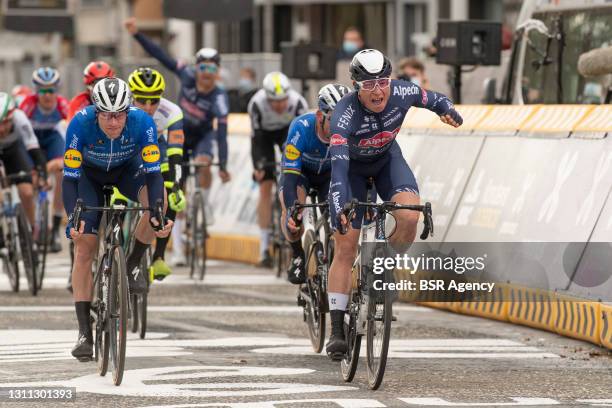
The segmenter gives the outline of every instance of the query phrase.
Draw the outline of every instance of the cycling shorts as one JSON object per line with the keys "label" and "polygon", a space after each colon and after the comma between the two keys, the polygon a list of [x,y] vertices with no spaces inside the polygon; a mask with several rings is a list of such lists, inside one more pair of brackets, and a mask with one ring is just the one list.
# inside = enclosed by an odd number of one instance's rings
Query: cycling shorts
{"label": "cycling shorts", "polygon": [[33,167],[31,159],[24,144],[20,139],[11,144],[0,148],[0,160],[3,162],[5,169],[7,175],[15,175],[23,172],[24,174],[11,180],[11,184],[32,183],[31,171]]}
{"label": "cycling shorts", "polygon": [[[81,176],[78,181],[78,197],[84,201],[85,206],[100,206],[104,205],[104,193],[103,189],[104,185],[113,185],[117,187],[122,195],[126,196],[130,201],[138,202],[138,195],[141,189],[145,184],[145,174],[142,166],[142,162],[139,156],[136,156],[124,164],[108,171],[83,165]],[[97,212],[87,211],[82,214],[82,220],[85,221],[84,233],[89,234],[97,234],[102,212]]]}
{"label": "cycling shorts", "polygon": [[183,148],[184,150],[184,158],[186,162],[191,158],[202,156],[213,157],[213,143],[217,137],[216,129],[209,128],[199,129],[186,126],[184,128],[185,139]]}
{"label": "cycling shorts", "polygon": [[282,153],[284,143],[285,143],[288,131],[288,128],[284,128],[276,131],[258,131],[251,139],[251,155],[254,169],[258,168],[260,163],[264,163],[264,176],[262,180],[274,180],[276,173],[276,164],[275,147],[276,145]]}
{"label": "cycling shorts", "polygon": [[61,134],[57,132],[52,132],[42,137],[38,137],[39,144],[42,150],[45,152],[47,161],[53,160],[54,159],[63,158],[65,151],[65,141]]}
{"label": "cycling shorts", "polygon": [[[403,156],[399,145],[394,140],[393,145],[385,155],[376,161],[371,163],[350,160],[348,177],[351,186],[352,196],[362,202],[366,200],[367,188],[367,178],[373,177],[376,191],[383,201],[390,201],[395,194],[402,192],[411,192],[419,196],[419,191],[417,183],[413,173]],[[352,222],[352,227],[356,229],[360,228],[365,209],[361,207],[357,209],[355,220],[354,218]]]}

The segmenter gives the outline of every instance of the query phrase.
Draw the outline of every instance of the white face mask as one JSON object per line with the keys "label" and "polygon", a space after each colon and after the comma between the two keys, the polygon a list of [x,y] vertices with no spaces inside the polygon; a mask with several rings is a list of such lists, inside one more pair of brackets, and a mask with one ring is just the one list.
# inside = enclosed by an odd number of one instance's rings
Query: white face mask
{"label": "white face mask", "polygon": [[412,81],[415,85],[420,86],[421,84],[421,80],[419,78],[415,77],[411,78],[411,83]]}

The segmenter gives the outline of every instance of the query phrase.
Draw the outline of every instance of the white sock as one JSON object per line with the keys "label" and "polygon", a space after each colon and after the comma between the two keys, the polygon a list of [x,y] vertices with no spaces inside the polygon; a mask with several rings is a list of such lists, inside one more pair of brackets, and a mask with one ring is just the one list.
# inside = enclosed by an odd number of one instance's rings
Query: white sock
{"label": "white sock", "polygon": [[261,229],[260,232],[260,255],[262,259],[264,256],[268,251],[269,244],[270,238],[270,230],[268,229]]}
{"label": "white sock", "polygon": [[332,310],[340,310],[345,311],[348,303],[348,295],[342,293],[328,292],[328,299],[330,312]]}
{"label": "white sock", "polygon": [[173,253],[183,255],[183,224],[184,220],[177,218],[174,223],[173,228],[173,232],[171,236],[173,245]]}

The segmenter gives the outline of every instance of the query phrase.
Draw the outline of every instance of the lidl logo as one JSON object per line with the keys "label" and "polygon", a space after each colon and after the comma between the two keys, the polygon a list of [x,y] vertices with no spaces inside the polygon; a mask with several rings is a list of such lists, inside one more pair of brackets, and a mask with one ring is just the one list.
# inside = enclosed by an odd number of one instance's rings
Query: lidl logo
{"label": "lidl logo", "polygon": [[287,159],[291,160],[295,160],[299,157],[301,153],[300,152],[294,145],[290,144],[288,144],[285,149],[285,155]]}
{"label": "lidl logo", "polygon": [[142,158],[145,162],[149,163],[153,163],[159,160],[160,158],[160,151],[157,145],[147,145],[142,151]]}
{"label": "lidl logo", "polygon": [[82,156],[81,152],[75,149],[68,149],[65,153],[64,158],[64,162],[66,167],[76,169],[76,168],[80,168],[82,163]]}

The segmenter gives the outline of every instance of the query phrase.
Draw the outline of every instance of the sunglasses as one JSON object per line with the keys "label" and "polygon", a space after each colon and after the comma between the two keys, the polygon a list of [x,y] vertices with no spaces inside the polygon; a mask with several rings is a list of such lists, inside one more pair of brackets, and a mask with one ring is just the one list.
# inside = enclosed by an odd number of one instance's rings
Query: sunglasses
{"label": "sunglasses", "polygon": [[215,64],[203,63],[201,63],[197,65],[198,69],[200,72],[213,73],[217,73],[218,69],[218,66]]}
{"label": "sunglasses", "polygon": [[52,88],[46,88],[42,89],[38,89],[37,92],[39,94],[52,94],[56,93],[56,89]]}
{"label": "sunglasses", "polygon": [[122,120],[126,118],[127,116],[127,111],[123,111],[121,112],[98,112],[98,116],[103,119],[106,120],[116,119],[117,120]]}
{"label": "sunglasses", "polygon": [[149,105],[156,105],[161,102],[159,97],[134,97],[134,101],[140,104],[145,105],[147,104],[147,102],[151,104]]}
{"label": "sunglasses", "polygon": [[357,81],[359,88],[366,91],[370,91],[374,90],[377,85],[381,90],[390,86],[391,79],[389,78],[379,78],[381,79],[376,79],[361,81],[362,82]]}

